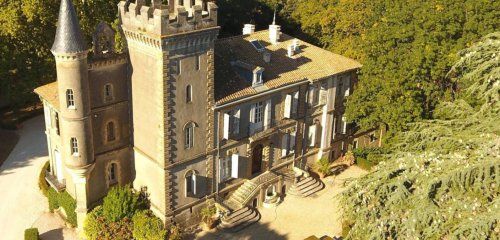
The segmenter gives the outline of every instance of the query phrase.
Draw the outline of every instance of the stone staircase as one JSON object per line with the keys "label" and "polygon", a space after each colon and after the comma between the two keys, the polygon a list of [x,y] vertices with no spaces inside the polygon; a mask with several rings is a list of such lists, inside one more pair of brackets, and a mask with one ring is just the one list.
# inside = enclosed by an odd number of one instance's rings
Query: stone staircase
{"label": "stone staircase", "polygon": [[322,181],[311,176],[306,176],[308,177],[301,178],[296,184],[292,185],[288,191],[288,194],[295,196],[304,197],[308,197],[323,189],[325,185]]}
{"label": "stone staircase", "polygon": [[235,210],[243,208],[250,201],[254,195],[258,193],[258,185],[257,185],[253,182],[249,180],[246,180],[243,185],[240,186],[228,199],[224,201],[224,204],[232,210]]}
{"label": "stone staircase", "polygon": [[256,209],[249,207],[244,207],[232,212],[221,219],[221,222],[218,227],[221,230],[225,230],[231,232],[237,232],[259,221],[261,217],[260,213]]}

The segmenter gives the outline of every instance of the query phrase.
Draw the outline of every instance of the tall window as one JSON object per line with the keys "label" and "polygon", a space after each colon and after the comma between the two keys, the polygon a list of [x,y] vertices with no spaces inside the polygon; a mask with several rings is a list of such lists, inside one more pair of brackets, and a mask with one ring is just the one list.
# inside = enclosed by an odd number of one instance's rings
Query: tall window
{"label": "tall window", "polygon": [[189,149],[193,147],[194,145],[194,130],[195,124],[191,122],[187,124],[184,130],[185,138],[185,149]]}
{"label": "tall window", "polygon": [[106,84],[104,87],[104,99],[106,102],[114,100],[113,99],[113,89],[111,84]]}
{"label": "tall window", "polygon": [[109,122],[107,125],[107,140],[108,142],[113,141],[116,139],[115,132],[115,126],[114,122]]}
{"label": "tall window", "polygon": [[116,163],[112,163],[109,165],[108,172],[108,180],[109,186],[111,186],[118,183],[117,176],[117,165]]}
{"label": "tall window", "polygon": [[259,123],[263,122],[263,102],[259,102],[255,104],[255,113],[254,115],[255,123]]}
{"label": "tall window", "polygon": [[187,85],[186,90],[186,103],[188,103],[192,102],[192,87],[191,85]]}
{"label": "tall window", "polygon": [[74,108],[75,106],[74,98],[74,94],[72,89],[67,89],[66,94],[67,107],[70,108]]}
{"label": "tall window", "polygon": [[222,182],[227,179],[231,176],[231,168],[230,170],[231,164],[231,156],[227,156],[226,158],[221,158],[220,161],[221,166],[220,169],[220,182]]}
{"label": "tall window", "polygon": [[196,66],[196,70],[200,70],[201,55],[197,55],[196,57],[195,55],[195,60],[196,62],[195,61]]}
{"label": "tall window", "polygon": [[185,176],[185,196],[188,197],[193,197],[197,194],[196,173],[194,170],[191,170],[187,172]]}
{"label": "tall window", "polygon": [[78,145],[78,141],[75,137],[71,138],[70,142],[71,148],[71,154],[74,155],[78,155],[79,153]]}
{"label": "tall window", "polygon": [[195,0],[191,0],[191,6],[194,6],[195,4]]}

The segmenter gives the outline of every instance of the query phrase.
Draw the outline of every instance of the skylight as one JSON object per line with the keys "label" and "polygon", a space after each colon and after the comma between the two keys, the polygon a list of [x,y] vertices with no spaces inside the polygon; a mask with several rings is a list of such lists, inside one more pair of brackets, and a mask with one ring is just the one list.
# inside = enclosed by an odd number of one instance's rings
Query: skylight
{"label": "skylight", "polygon": [[257,51],[260,52],[264,50],[264,46],[260,43],[261,42],[257,40],[254,40],[250,41],[250,42]]}

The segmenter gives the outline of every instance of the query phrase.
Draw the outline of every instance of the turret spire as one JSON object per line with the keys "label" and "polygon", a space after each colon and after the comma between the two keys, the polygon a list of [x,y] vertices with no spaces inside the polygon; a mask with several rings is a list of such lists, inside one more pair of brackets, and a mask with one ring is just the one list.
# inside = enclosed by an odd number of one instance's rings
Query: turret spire
{"label": "turret spire", "polygon": [[56,33],[55,39],[51,51],[54,53],[75,53],[82,52],[88,50],[82,33],[80,27],[77,17],[75,9],[71,0],[61,0],[58,23]]}

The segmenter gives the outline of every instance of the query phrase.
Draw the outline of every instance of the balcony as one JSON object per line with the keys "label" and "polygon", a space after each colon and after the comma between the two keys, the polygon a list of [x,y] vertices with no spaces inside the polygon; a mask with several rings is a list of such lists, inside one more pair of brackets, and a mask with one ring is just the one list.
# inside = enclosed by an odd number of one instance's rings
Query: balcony
{"label": "balcony", "polygon": [[257,127],[249,125],[248,130],[250,141],[251,142],[267,137],[273,134],[276,129],[277,123],[276,119],[269,122],[271,123],[265,124],[260,125],[262,126],[257,126]]}
{"label": "balcony", "polygon": [[57,177],[51,173],[51,172],[47,170],[46,173],[45,179],[49,184],[52,187],[58,192],[64,191],[65,189],[65,180],[64,178],[62,183],[58,181]]}

